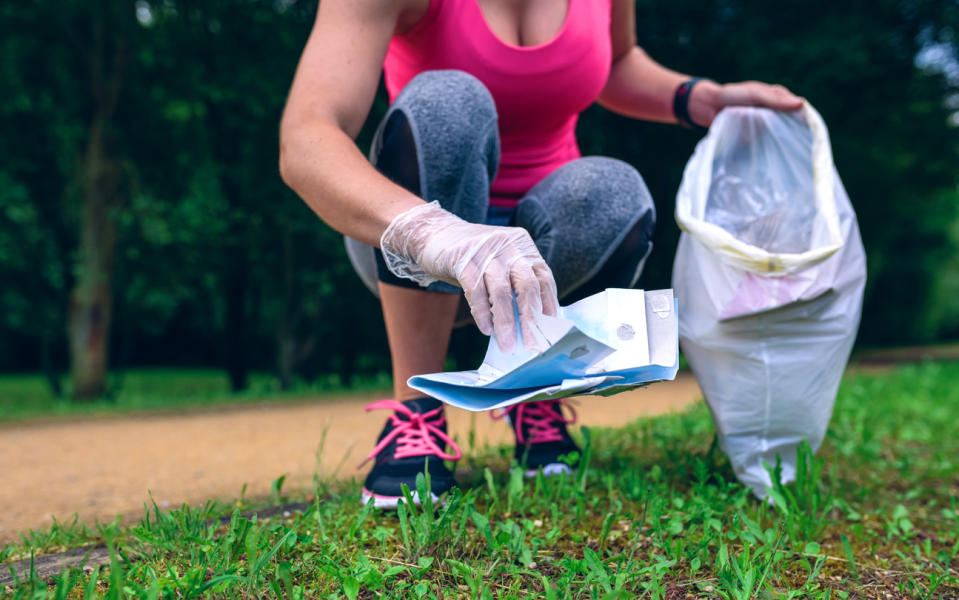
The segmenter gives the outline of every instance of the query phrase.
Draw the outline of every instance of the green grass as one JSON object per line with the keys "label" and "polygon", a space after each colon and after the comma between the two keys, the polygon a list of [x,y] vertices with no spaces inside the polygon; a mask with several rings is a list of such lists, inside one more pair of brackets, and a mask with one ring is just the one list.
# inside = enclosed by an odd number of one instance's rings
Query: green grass
{"label": "green grass", "polygon": [[[845,380],[827,439],[817,456],[806,455],[797,483],[774,490],[775,505],[757,501],[736,481],[724,456],[713,445],[714,427],[704,406],[683,414],[643,420],[618,429],[583,431],[583,466],[574,476],[527,480],[509,462],[511,448],[495,448],[458,464],[461,484],[440,507],[408,507],[396,514],[359,507],[357,482],[317,482],[312,508],[289,516],[262,520],[242,518],[237,507],[210,505],[166,512],[150,507],[140,524],[126,528],[107,526],[92,530],[62,525],[26,536],[23,542],[0,550],[0,561],[86,543],[107,543],[114,552],[110,566],[86,572],[77,568],[50,582],[29,579],[0,595],[4,598],[361,598],[664,598],[958,598],[959,588],[959,364],[926,364],[880,375],[858,374]],[[226,526],[210,519],[235,511]],[[273,501],[281,500],[283,490],[276,486]]]}
{"label": "green grass", "polygon": [[290,390],[280,390],[277,379],[269,373],[253,373],[250,377],[248,390],[240,393],[231,392],[227,375],[224,371],[197,369],[143,368],[112,375],[108,386],[110,391],[107,397],[93,402],[75,403],[64,397],[56,397],[41,375],[0,374],[0,422],[20,421],[29,419],[172,411],[208,408],[221,405],[273,402],[293,402],[306,399],[315,400],[318,395],[347,394],[391,390],[391,384],[388,376],[357,377],[350,388],[345,388],[337,376],[325,376],[309,384],[298,380]]}

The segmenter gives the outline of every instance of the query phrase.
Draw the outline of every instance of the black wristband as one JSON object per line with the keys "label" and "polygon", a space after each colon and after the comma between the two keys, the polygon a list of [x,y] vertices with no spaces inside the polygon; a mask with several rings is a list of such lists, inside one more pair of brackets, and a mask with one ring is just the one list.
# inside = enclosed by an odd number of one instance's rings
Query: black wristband
{"label": "black wristband", "polygon": [[708,128],[698,125],[691,120],[688,109],[688,103],[691,92],[694,86],[700,81],[705,79],[701,77],[693,77],[679,85],[675,92],[673,102],[673,113],[680,125],[687,128],[706,132]]}

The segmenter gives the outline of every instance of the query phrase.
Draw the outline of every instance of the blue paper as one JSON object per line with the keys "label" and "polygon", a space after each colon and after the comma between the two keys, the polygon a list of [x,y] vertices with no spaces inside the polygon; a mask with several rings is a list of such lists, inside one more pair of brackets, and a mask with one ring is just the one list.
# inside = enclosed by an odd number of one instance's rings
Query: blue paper
{"label": "blue paper", "polygon": [[521,402],[587,395],[611,395],[658,381],[674,379],[678,368],[678,331],[675,301],[670,290],[653,291],[610,289],[560,309],[559,317],[539,316],[533,331],[536,343],[544,349],[538,352],[526,350],[520,342],[512,353],[503,353],[492,338],[483,364],[476,370],[413,376],[408,382],[411,387],[451,405],[473,411],[501,408]]}

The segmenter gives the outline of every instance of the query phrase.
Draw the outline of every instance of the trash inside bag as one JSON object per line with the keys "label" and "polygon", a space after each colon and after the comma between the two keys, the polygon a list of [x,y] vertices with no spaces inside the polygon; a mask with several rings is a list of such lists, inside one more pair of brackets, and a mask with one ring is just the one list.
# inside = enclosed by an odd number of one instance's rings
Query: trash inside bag
{"label": "trash inside bag", "polygon": [[717,142],[712,166],[711,181],[705,205],[705,221],[717,225],[742,241],[772,253],[801,253],[811,249],[814,217],[816,213],[812,163],[808,159],[812,151],[812,133],[798,115],[778,119],[776,115],[764,112],[749,112],[742,115],[737,129],[727,128]]}
{"label": "trash inside bag", "polygon": [[800,112],[786,113],[743,107],[721,111],[688,163],[677,198],[676,217],[683,231],[674,264],[673,287],[679,302],[679,343],[704,393],[716,423],[720,444],[730,459],[738,478],[762,498],[773,483],[766,467],[781,459],[783,482],[794,480],[797,449],[803,438],[818,450],[831,416],[834,400],[858,329],[866,274],[865,258],[855,214],[833,164],[826,126],[808,102]]}

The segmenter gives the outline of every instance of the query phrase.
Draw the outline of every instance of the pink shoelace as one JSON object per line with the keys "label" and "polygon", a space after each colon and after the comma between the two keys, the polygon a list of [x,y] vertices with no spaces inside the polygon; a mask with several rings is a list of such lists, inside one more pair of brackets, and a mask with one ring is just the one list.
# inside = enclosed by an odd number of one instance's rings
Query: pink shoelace
{"label": "pink shoelace", "polygon": [[[393,428],[374,448],[360,466],[373,459],[396,438],[397,442],[394,458],[400,459],[409,457],[433,455],[443,460],[459,460],[462,456],[459,448],[441,428],[446,423],[442,407],[423,413],[416,413],[400,402],[390,399],[375,402],[366,406],[365,411],[381,409],[393,410],[394,414],[390,416],[390,423]],[[449,446],[454,453],[446,454],[435,442],[432,433]],[[399,415],[403,415],[407,420],[401,419]]]}
{"label": "pink shoelace", "polygon": [[[517,405],[511,419],[516,432],[517,442],[521,444],[534,444],[546,442],[562,441],[559,424],[572,424],[576,422],[577,416],[575,411],[570,402],[564,399],[522,403]],[[498,420],[504,418],[508,413],[504,411],[491,413],[492,418]],[[572,413],[570,418],[563,417],[561,407],[565,407]],[[528,427],[528,442],[523,430],[524,425]]]}

